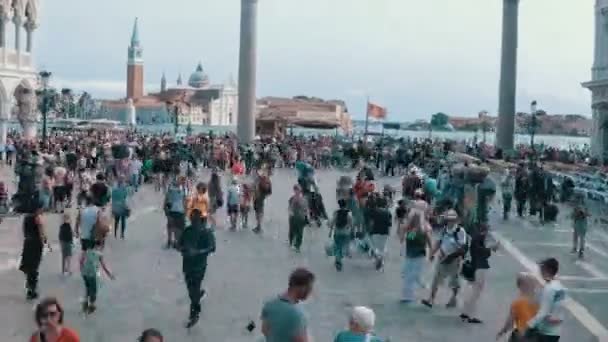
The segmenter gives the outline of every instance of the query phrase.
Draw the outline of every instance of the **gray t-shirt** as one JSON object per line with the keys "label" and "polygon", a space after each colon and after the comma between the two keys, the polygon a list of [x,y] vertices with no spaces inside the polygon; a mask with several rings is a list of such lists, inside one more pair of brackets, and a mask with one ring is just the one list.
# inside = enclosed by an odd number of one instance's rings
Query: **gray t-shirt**
{"label": "gray t-shirt", "polygon": [[266,302],[263,307],[261,315],[262,320],[265,321],[269,329],[269,336],[266,336],[266,342],[288,342],[293,341],[295,337],[306,333],[307,329],[307,323],[304,314],[297,304],[293,304],[288,300],[280,296]]}

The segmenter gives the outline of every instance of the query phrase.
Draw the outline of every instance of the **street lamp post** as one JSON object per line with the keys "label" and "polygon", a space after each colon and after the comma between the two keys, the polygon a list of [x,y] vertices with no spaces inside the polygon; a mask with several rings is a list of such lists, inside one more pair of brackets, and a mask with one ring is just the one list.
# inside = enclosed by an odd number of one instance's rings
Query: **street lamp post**
{"label": "street lamp post", "polygon": [[531,140],[530,143],[532,150],[534,150],[534,139],[536,132],[538,123],[537,120],[537,101],[532,101],[531,104],[531,116],[529,126],[528,128]]}
{"label": "street lamp post", "polygon": [[55,98],[55,90],[49,86],[50,77],[52,76],[52,73],[47,71],[41,71],[39,74],[42,83],[42,87],[38,92],[37,90],[37,95],[41,97],[40,108],[41,113],[43,122],[42,131],[42,143],[45,148],[47,145],[47,126],[48,114],[49,110],[53,107]]}

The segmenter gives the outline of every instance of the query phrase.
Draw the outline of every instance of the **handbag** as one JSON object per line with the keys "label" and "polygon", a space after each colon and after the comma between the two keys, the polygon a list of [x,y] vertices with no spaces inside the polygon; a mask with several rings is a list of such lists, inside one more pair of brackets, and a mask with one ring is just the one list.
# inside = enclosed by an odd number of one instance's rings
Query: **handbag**
{"label": "handbag", "polygon": [[476,270],[471,261],[472,260],[465,260],[462,265],[461,270],[461,274],[464,279],[470,282],[476,281],[475,280],[475,272]]}

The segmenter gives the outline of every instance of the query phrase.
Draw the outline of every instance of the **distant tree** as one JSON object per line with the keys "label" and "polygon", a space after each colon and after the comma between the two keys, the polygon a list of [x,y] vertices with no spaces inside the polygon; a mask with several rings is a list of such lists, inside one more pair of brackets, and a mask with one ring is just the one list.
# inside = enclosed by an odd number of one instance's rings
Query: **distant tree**
{"label": "distant tree", "polygon": [[444,126],[448,124],[449,122],[449,117],[446,113],[438,112],[440,113],[433,114],[430,122],[431,126],[438,127]]}

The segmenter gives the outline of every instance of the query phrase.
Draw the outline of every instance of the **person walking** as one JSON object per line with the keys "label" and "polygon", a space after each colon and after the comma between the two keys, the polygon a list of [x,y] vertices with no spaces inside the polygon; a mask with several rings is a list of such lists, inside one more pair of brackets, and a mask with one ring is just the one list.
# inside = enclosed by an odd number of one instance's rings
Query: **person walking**
{"label": "person walking", "polygon": [[350,313],[348,323],[348,329],[341,332],[336,335],[334,342],[382,342],[383,340],[374,335],[373,332],[375,324],[375,314],[373,310],[367,307],[361,306],[355,306]]}
{"label": "person walking", "polygon": [[516,172],[515,181],[514,197],[515,197],[517,208],[517,213],[519,217],[523,216],[525,209],[526,201],[528,196],[529,182],[527,173],[523,165],[520,165]]}
{"label": "person walking", "polygon": [[538,342],[556,342],[560,340],[560,329],[563,321],[564,313],[564,303],[566,299],[566,290],[563,286],[560,281],[556,279],[559,269],[559,262],[554,258],[549,258],[540,262],[540,272],[545,283],[540,293],[540,306],[538,312],[532,319],[528,321],[528,329],[524,331],[524,336],[534,336]]}
{"label": "person walking", "polygon": [[96,225],[98,218],[100,209],[94,205],[93,199],[89,196],[84,197],[84,207],[78,211],[75,227],[75,235],[81,237],[81,248],[83,251],[94,246]]}
{"label": "person walking", "polygon": [[388,208],[386,199],[382,197],[377,197],[375,208],[370,210],[370,219],[371,223],[369,232],[371,241],[372,253],[375,259],[375,266],[376,270],[382,270],[384,263],[384,259],[386,251],[386,245],[392,223],[392,216]]}
{"label": "person walking", "polygon": [[42,220],[42,208],[37,208],[34,213],[26,214],[23,221],[23,234],[24,236],[20,267],[18,268],[26,275],[26,296],[27,300],[32,300],[38,297],[37,287],[38,283],[39,269],[43,254],[43,248],[47,241]]}
{"label": "person walking", "polygon": [[452,291],[452,295],[447,304],[448,308],[456,307],[457,303],[457,297],[460,287],[459,275],[462,257],[466,254],[466,248],[468,241],[467,235],[464,229],[458,225],[458,216],[455,210],[451,209],[446,213],[445,219],[448,225],[441,234],[439,240],[431,251],[430,254],[431,261],[438,252],[439,258],[435,269],[431,286],[431,290],[429,298],[422,301],[422,304],[430,308],[433,307],[438,288],[445,278],[449,278],[449,286]]}
{"label": "person walking", "polygon": [[216,210],[223,206],[223,192],[221,184],[221,180],[217,170],[213,169],[210,180],[208,184],[209,208],[209,215],[214,216]]}
{"label": "person walking", "polygon": [[578,253],[578,257],[581,259],[584,258],[584,254],[586,235],[588,227],[588,221],[589,213],[584,206],[584,198],[580,197],[578,200],[576,205],[573,210],[571,217],[573,221],[573,243],[571,253]]}
{"label": "person walking", "polygon": [[405,250],[403,252],[404,258],[401,272],[402,280],[401,303],[409,303],[416,300],[416,291],[421,283],[421,277],[426,260],[426,248],[432,249],[432,239],[428,222],[425,220],[423,211],[415,211],[408,219],[407,221],[400,224],[398,230],[398,235],[402,246]]}
{"label": "person walking", "polygon": [[267,342],[310,342],[307,320],[301,308],[298,304],[308,298],[312,292],[315,279],[315,275],[307,269],[303,268],[297,268],[290,274],[288,287],[287,291],[266,302],[263,306],[261,314],[261,319],[262,323],[261,330]]}
{"label": "person walking", "polygon": [[207,187],[205,183],[199,182],[196,187],[196,191],[189,197],[187,205],[187,210],[186,214],[189,219],[193,218],[192,217],[192,212],[197,208],[197,214],[206,219],[209,214],[210,204],[210,200],[207,191]]}
{"label": "person walking", "polygon": [[134,192],[136,192],[139,190],[140,182],[140,177],[142,173],[142,169],[143,165],[142,161],[136,156],[133,156],[133,157],[129,164],[129,184]]}
{"label": "person walking", "polygon": [[538,313],[538,305],[535,298],[538,283],[531,273],[521,272],[517,277],[516,284],[519,291],[519,295],[511,304],[507,318],[503,326],[497,335],[497,341],[506,334],[510,332],[509,342],[526,342],[523,332],[527,330],[527,323]]}
{"label": "person walking", "polygon": [[62,307],[56,298],[49,297],[44,299],[36,305],[34,317],[38,328],[32,335],[29,340],[31,342],[80,342],[78,334],[72,329],[64,325],[64,312]]}
{"label": "person walking", "polygon": [[240,198],[240,187],[237,178],[233,177],[231,181],[231,185],[229,187],[227,191],[227,197],[226,201],[227,211],[230,221],[230,229],[234,231],[237,229],[237,223],[239,210]]}
{"label": "person walking", "polygon": [[257,174],[256,181],[254,185],[254,189],[253,208],[255,213],[256,221],[256,227],[252,230],[256,233],[262,233],[262,225],[264,214],[264,206],[266,198],[272,194],[272,184],[269,177],[265,172],[261,170],[257,170]]}
{"label": "person walking", "polygon": [[98,288],[98,276],[100,265],[104,272],[110,279],[115,280],[114,276],[107,266],[103,257],[103,241],[95,241],[94,247],[82,252],[80,259],[80,268],[85,288],[85,297],[82,306],[83,313],[90,314],[96,311],[96,303]]}
{"label": "person walking", "polygon": [[248,229],[248,224],[249,214],[251,210],[251,204],[253,195],[251,185],[247,183],[243,183],[241,189],[240,207],[239,207],[241,219],[242,229]]}
{"label": "person walking", "polygon": [[181,175],[178,179],[171,182],[166,192],[164,202],[165,213],[167,220],[167,241],[166,248],[179,248],[178,243],[180,241],[181,235],[185,227],[185,212],[187,203],[186,202],[186,194],[184,186],[185,182],[185,178]]}
{"label": "person walking", "polygon": [[71,222],[71,217],[69,213],[63,213],[63,222],[59,228],[59,234],[58,238],[60,243],[62,260],[62,275],[67,275],[65,274],[71,275],[71,262],[73,250],[73,232]]}
{"label": "person walking", "polygon": [[130,209],[127,202],[129,195],[129,189],[126,183],[124,176],[119,176],[116,185],[112,189],[111,195],[112,203],[112,212],[114,219],[114,237],[117,238],[117,234],[119,225],[120,225],[120,238],[124,240],[124,236],[126,228],[127,223],[127,219],[130,214]]}
{"label": "person walking", "polygon": [[300,252],[303,237],[304,227],[306,226],[308,219],[308,207],[306,199],[303,195],[301,187],[298,185],[294,185],[293,190],[294,193],[288,202],[289,242],[290,246],[295,249],[296,252]]}
{"label": "person walking", "polygon": [[353,218],[347,206],[347,201],[344,199],[339,199],[338,204],[339,208],[334,212],[329,225],[330,229],[329,235],[331,239],[333,234],[333,242],[336,271],[341,271],[343,266],[342,261],[344,257],[348,254],[348,247],[351,239],[351,235],[353,232]]}
{"label": "person walking", "polygon": [[460,316],[461,320],[469,323],[478,324],[483,323],[480,319],[475,317],[477,304],[484,288],[488,270],[491,268],[488,261],[491,255],[492,251],[496,251],[500,247],[498,243],[490,247],[486,247],[486,241],[488,230],[488,226],[485,224],[481,224],[478,232],[472,237],[469,250],[471,258],[471,264],[474,271],[474,277],[471,283],[471,291],[469,295],[465,300],[462,314]]}
{"label": "person walking", "polygon": [[190,311],[186,327],[189,328],[193,326],[198,322],[201,309],[201,301],[205,298],[207,294],[205,290],[200,288],[206,272],[208,256],[216,251],[216,242],[212,227],[208,227],[207,221],[198,209],[193,209],[190,216],[191,225],[186,228],[183,233],[179,242],[183,259],[182,260],[182,269],[190,300]]}
{"label": "person walking", "polygon": [[503,178],[501,182],[501,188],[503,204],[503,219],[508,220],[511,209],[512,200],[515,187],[515,180],[513,175],[511,171],[507,169]]}

